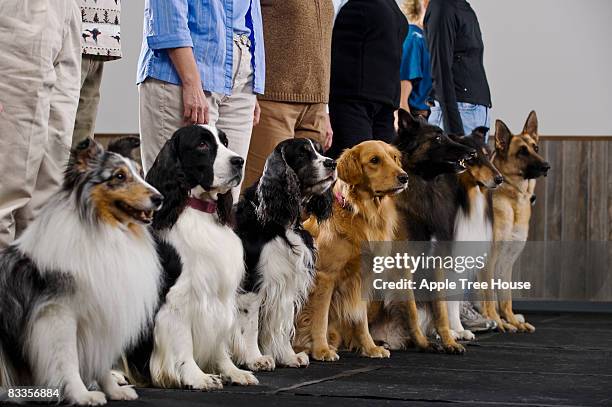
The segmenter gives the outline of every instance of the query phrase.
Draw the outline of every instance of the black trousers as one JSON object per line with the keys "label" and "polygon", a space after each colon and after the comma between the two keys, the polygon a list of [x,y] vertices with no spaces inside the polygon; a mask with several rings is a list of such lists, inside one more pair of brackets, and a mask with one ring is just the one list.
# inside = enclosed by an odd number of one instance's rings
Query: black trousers
{"label": "black trousers", "polygon": [[334,133],[332,147],[327,151],[326,155],[335,159],[345,150],[367,140],[380,140],[388,143],[392,141],[396,135],[394,124],[394,106],[365,100],[341,98],[332,98],[329,103],[329,110],[331,125]]}

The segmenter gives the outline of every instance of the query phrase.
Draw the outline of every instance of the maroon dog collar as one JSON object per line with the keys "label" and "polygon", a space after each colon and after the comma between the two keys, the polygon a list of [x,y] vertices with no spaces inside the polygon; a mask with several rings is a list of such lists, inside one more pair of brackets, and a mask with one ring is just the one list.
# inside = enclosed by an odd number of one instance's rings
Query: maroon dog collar
{"label": "maroon dog collar", "polygon": [[338,191],[336,192],[335,193],[335,198],[340,207],[347,210],[352,210],[350,204],[342,194]]}
{"label": "maroon dog collar", "polygon": [[199,211],[212,214],[216,212],[217,208],[217,202],[210,200],[203,200],[193,197],[189,197],[187,201],[187,205],[192,208]]}

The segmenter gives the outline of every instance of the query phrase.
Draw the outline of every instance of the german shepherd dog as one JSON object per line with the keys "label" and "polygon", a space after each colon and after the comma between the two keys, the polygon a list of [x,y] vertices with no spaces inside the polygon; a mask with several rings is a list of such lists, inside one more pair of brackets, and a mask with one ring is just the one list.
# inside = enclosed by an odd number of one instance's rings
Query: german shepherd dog
{"label": "german shepherd dog", "polygon": [[[497,277],[509,282],[512,275],[512,267],[524,248],[524,243],[527,239],[532,205],[535,201],[535,179],[546,175],[551,167],[538,152],[538,122],[536,111],[531,111],[521,133],[514,136],[504,122],[498,120],[496,124],[494,165],[500,170],[505,180],[504,184],[493,194],[493,207],[495,220],[494,233],[494,241],[498,242],[491,258],[491,268]],[[485,301],[483,305],[483,315],[496,321],[501,331],[535,332],[535,328],[529,323],[519,320],[512,310],[512,300],[509,292],[505,292],[502,299],[498,294],[498,310],[495,302]]]}
{"label": "german shepherd dog", "polygon": [[[398,113],[398,136],[395,143],[402,155],[402,166],[410,178],[410,189],[397,196],[397,206],[402,218],[397,240],[426,241],[452,241],[454,237],[454,223],[458,208],[458,200],[459,188],[456,175],[466,171],[468,162],[477,158],[477,152],[474,148],[455,142],[438,127],[416,118],[401,109]],[[370,321],[376,326],[375,320],[387,320],[391,313],[409,318],[406,323],[411,341],[421,350],[435,350],[436,346],[432,345],[422,332],[419,321],[416,303],[412,297],[406,301],[394,302],[394,306],[384,308],[377,304],[378,308],[370,307]],[[465,348],[457,342],[450,329],[446,301],[437,300],[432,303],[435,328],[441,339],[443,350],[448,353],[465,353]],[[404,308],[399,314],[396,307]],[[406,290],[409,296],[413,295],[412,291]],[[382,340],[392,347],[390,341]]]}

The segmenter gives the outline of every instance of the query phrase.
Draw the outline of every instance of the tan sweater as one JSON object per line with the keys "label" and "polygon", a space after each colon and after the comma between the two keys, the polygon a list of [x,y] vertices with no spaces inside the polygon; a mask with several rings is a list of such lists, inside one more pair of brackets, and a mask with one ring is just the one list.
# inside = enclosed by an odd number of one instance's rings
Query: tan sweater
{"label": "tan sweater", "polygon": [[327,103],[329,93],[331,42],[334,15],[333,0],[261,0],[263,20],[266,61],[266,78],[265,93],[259,99],[284,102],[315,103]]}

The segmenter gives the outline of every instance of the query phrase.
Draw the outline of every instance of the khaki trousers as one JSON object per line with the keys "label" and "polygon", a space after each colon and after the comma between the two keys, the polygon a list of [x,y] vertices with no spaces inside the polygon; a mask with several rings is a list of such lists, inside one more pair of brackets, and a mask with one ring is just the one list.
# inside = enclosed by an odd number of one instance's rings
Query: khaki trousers
{"label": "khaki trousers", "polygon": [[80,94],[74,127],[72,145],[73,147],[86,138],[93,138],[100,97],[100,87],[102,79],[104,64],[104,60],[94,57],[96,56],[83,55],[81,66],[81,83]]}
{"label": "khaki trousers", "polygon": [[79,93],[81,50],[80,42],[81,28],[80,2],[76,0],[1,0],[0,5],[0,49],[2,53],[0,60],[0,102],[5,110],[0,113],[0,247],[8,245],[20,234],[49,198],[59,189],[69,154]]}
{"label": "khaki trousers", "polygon": [[323,144],[325,139],[327,118],[326,105],[322,103],[309,104],[299,103],[289,103],[260,100],[261,115],[259,124],[253,128],[246,167],[246,171],[243,189],[250,186],[261,177],[266,159],[280,142],[292,138],[311,138]]}
{"label": "khaki trousers", "polygon": [[[230,149],[242,157],[246,159],[253,123],[254,110],[256,99],[252,86],[253,80],[253,72],[251,64],[251,54],[248,47],[239,41],[234,41],[233,64],[233,86],[231,95],[205,92],[209,105],[209,124],[213,125],[227,134]],[[145,172],[149,170],[162,147],[178,128],[185,126],[183,115],[182,87],[155,79],[149,78],[139,85],[140,107],[140,130],[142,159]],[[233,190],[234,200],[238,200],[240,185]]]}

